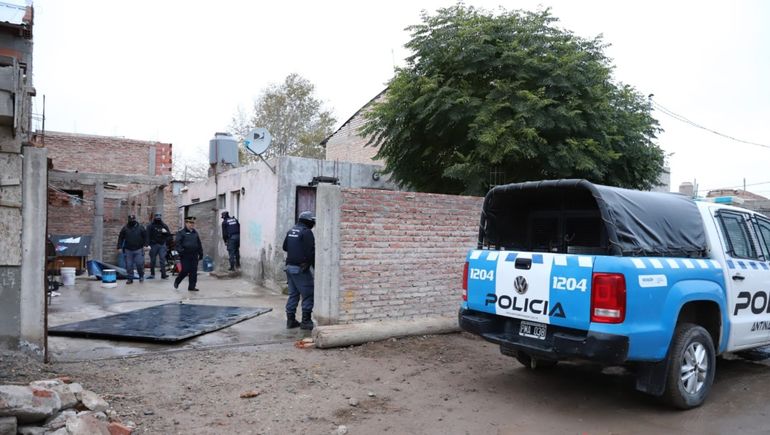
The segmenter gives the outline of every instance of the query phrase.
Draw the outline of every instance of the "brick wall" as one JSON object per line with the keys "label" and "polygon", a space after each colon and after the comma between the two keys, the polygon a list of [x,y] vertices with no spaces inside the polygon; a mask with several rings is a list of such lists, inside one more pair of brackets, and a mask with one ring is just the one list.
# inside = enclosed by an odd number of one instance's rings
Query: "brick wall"
{"label": "brick wall", "polygon": [[[80,172],[127,174],[132,175],[171,175],[172,163],[172,144],[150,141],[135,140],[118,137],[99,136],[57,132],[46,132],[44,138],[44,144],[48,151],[48,157],[53,160],[54,169],[61,170],[76,170]],[[153,146],[155,147],[155,173],[150,172],[150,153]]]}
{"label": "brick wall", "polygon": [[[55,170],[65,170],[94,173],[138,175],[171,175],[172,163],[172,144],[115,137],[87,135],[58,132],[46,132],[44,137],[38,136],[35,141],[44,143]],[[95,187],[91,185],[51,183],[48,193],[48,234],[93,235],[93,224]],[[128,185],[116,185],[115,189],[105,189],[105,194],[125,194],[125,199],[104,198],[103,260],[107,262],[116,262],[116,245],[120,229],[125,225],[129,213],[134,213],[142,224],[148,223],[156,209],[156,191],[148,186],[132,184]],[[164,189],[164,207],[162,211],[165,221],[174,232],[179,226],[176,208],[170,185]],[[83,198],[80,202],[63,193],[63,190],[78,190],[83,192]],[[153,170],[149,167],[154,160]]]}
{"label": "brick wall", "polygon": [[365,123],[364,115],[372,104],[381,100],[384,96],[384,90],[360,109],[334,133],[327,139],[325,144],[326,150],[325,159],[367,164],[377,164],[382,162],[373,159],[379,148],[372,146],[366,146],[369,138],[360,135],[359,130]]}
{"label": "brick wall", "polygon": [[379,162],[374,158],[379,148],[372,146],[365,146],[368,140],[368,138],[359,135],[358,130],[364,123],[363,115],[357,115],[346,124],[341,127],[326,143],[326,160],[334,160],[368,164],[375,164]]}
{"label": "brick wall", "polygon": [[342,189],[342,203],[340,216],[339,305],[339,324],[377,320],[414,318],[438,315],[455,315],[461,300],[461,281],[466,251],[476,245],[480,209],[484,198],[362,189]]}

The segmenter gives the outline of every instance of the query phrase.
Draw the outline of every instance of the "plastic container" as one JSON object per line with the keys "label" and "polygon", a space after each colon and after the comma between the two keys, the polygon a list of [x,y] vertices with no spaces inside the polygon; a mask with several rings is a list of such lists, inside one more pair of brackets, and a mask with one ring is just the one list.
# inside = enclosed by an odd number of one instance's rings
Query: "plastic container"
{"label": "plastic container", "polygon": [[203,271],[206,272],[210,272],[214,270],[213,262],[212,258],[209,256],[205,256],[203,259]]}
{"label": "plastic container", "polygon": [[104,269],[102,272],[102,288],[115,288],[117,285],[117,275],[115,269]]}
{"label": "plastic container", "polygon": [[75,279],[76,267],[61,267],[60,271],[61,275],[62,283],[63,286],[75,286]]}

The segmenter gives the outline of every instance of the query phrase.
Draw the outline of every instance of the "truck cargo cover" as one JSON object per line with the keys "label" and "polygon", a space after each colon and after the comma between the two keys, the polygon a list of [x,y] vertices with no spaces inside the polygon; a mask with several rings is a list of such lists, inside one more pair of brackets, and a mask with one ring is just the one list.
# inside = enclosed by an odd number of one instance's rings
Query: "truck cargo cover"
{"label": "truck cargo cover", "polygon": [[[673,256],[702,257],[706,255],[707,246],[704,227],[699,211],[693,200],[683,195],[668,193],[639,191],[593,184],[586,180],[567,179],[517,183],[498,186],[490,190],[484,200],[480,225],[479,244],[499,245],[503,243],[502,236],[513,215],[529,212],[522,209],[528,203],[525,198],[553,197],[555,201],[568,201],[560,198],[585,197],[592,207],[598,208],[601,219],[607,232],[608,250],[611,255],[636,256]],[[594,205],[587,193],[596,201]]]}

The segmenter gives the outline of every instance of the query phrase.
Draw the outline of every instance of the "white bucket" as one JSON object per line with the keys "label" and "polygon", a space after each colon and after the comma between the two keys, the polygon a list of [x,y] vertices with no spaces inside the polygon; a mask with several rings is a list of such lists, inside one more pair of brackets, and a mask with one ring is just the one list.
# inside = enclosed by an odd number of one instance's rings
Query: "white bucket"
{"label": "white bucket", "polygon": [[60,271],[61,271],[62,286],[75,286],[75,277],[76,267],[61,267]]}

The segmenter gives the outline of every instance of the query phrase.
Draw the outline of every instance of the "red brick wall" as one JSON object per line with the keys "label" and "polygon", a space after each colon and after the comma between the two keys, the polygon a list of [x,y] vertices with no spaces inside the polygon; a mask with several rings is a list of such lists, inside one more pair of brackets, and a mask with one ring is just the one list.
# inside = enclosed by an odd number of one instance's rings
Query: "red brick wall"
{"label": "red brick wall", "polygon": [[[82,172],[137,175],[171,175],[172,163],[172,144],[153,141],[145,141],[113,137],[54,132],[46,132],[44,141],[55,170],[75,170]],[[48,233],[55,234],[92,235],[95,187],[90,185],[51,183],[49,190]],[[105,189],[105,194],[116,193],[125,193],[129,195],[127,200],[104,199],[104,224],[103,257],[106,262],[115,262],[117,238],[120,230],[126,222],[128,213],[134,213],[142,224],[147,223],[155,211],[156,193],[146,185],[120,185],[117,190]],[[176,208],[170,186],[164,188],[164,220],[174,232],[178,227]],[[73,201],[66,195],[58,191],[67,189],[82,190],[84,195],[83,202]],[[150,173],[150,167],[152,147],[155,147],[155,162],[154,173]],[[41,142],[41,137],[36,137],[37,143]]]}
{"label": "red brick wall", "polygon": [[79,185],[64,187],[83,191],[83,201],[79,201],[59,191],[49,187],[48,192],[48,234],[56,234],[92,235],[92,230],[94,210],[93,202],[94,192],[94,186],[86,186]]}
{"label": "red brick wall", "polygon": [[461,280],[466,251],[476,246],[480,209],[484,198],[364,189],[342,189],[343,200],[340,227],[340,305],[339,322],[344,323],[455,314],[461,301]]}
{"label": "red brick wall", "polygon": [[[53,160],[54,170],[77,170],[81,172],[126,174],[135,175],[171,175],[172,157],[172,144],[153,141],[144,141],[115,137],[87,135],[57,132],[46,132],[44,138],[44,144],[48,151],[48,157]],[[155,174],[150,173],[150,146],[155,146]]]}

